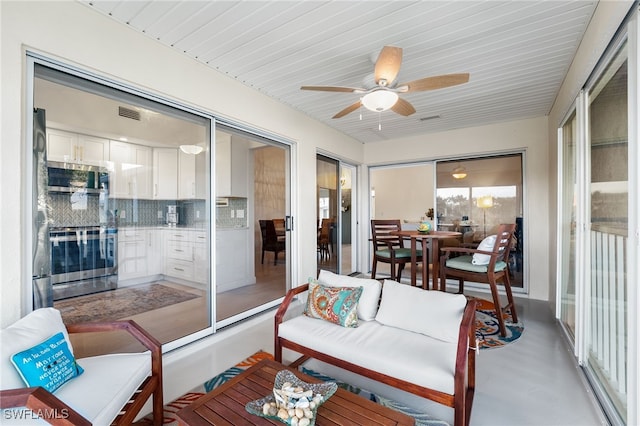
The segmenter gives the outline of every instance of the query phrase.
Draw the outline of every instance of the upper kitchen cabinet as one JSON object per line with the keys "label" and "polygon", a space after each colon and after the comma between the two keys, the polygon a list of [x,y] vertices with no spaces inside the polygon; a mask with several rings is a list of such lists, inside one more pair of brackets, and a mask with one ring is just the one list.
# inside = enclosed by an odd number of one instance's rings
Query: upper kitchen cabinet
{"label": "upper kitchen cabinet", "polygon": [[174,148],[153,148],[153,198],[164,200],[176,200],[178,196],[178,150]]}
{"label": "upper kitchen cabinet", "polygon": [[206,199],[206,164],[205,151],[196,155],[185,153],[181,150],[178,150],[178,199]]}
{"label": "upper kitchen cabinet", "polygon": [[146,146],[116,141],[110,141],[109,159],[113,166],[113,172],[111,177],[112,187],[112,195],[119,198],[126,198],[147,199],[151,199],[151,181],[152,149]]}
{"label": "upper kitchen cabinet", "polygon": [[223,197],[229,196],[234,197],[248,197],[248,179],[247,175],[249,168],[248,160],[249,156],[249,142],[242,138],[223,133],[216,133],[216,140],[215,162],[216,168],[216,197]]}
{"label": "upper kitchen cabinet", "polygon": [[47,130],[47,159],[51,161],[69,162],[96,165],[103,165],[108,158],[109,148],[109,140],[100,138],[53,129]]}

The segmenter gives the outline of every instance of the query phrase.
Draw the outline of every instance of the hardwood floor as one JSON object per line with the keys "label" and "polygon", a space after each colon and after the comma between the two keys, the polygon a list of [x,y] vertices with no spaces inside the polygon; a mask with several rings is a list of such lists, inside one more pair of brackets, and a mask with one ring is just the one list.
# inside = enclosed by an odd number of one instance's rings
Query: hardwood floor
{"label": "hardwood floor", "polygon": [[[170,342],[210,326],[209,304],[206,291],[166,280],[158,282],[171,287],[201,296],[191,300],[133,315],[110,319],[110,320],[133,319],[163,344]],[[219,321],[281,297],[286,293],[285,261],[281,258],[275,266],[271,260],[261,265],[257,257],[256,272],[256,284],[246,286],[216,294],[216,317]],[[125,333],[95,333],[72,336],[71,340],[76,356],[83,357],[106,353],[139,351],[143,348]],[[74,298],[78,305],[82,305],[84,296]]]}

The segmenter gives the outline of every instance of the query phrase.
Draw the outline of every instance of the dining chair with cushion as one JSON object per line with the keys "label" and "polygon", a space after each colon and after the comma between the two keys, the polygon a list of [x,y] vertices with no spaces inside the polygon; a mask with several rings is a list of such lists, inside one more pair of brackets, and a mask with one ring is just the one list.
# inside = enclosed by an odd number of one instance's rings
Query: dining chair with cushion
{"label": "dining chair with cushion", "polygon": [[259,220],[260,230],[261,228],[262,246],[262,250],[261,263],[264,263],[265,252],[269,251],[274,253],[274,265],[277,265],[278,253],[285,250],[286,246],[286,241],[283,239],[279,239],[276,230],[273,220]]}
{"label": "dining chair with cushion", "polygon": [[[400,282],[402,271],[407,263],[411,263],[411,248],[404,248],[404,239],[393,233],[401,230],[401,221],[398,219],[371,219],[371,228],[373,248],[373,260],[371,278],[376,279],[377,263],[381,262],[390,264],[390,271],[391,279]],[[416,249],[416,262],[421,264],[422,256],[422,250]]]}
{"label": "dining chair with cushion", "polygon": [[[441,289],[446,289],[446,278],[453,278],[458,279],[459,285],[459,293],[463,293],[465,281],[489,284],[491,291],[501,335],[506,337],[506,329],[503,315],[509,310],[514,323],[518,322],[516,310],[511,289],[509,276],[510,274],[508,260],[515,228],[515,224],[501,224],[498,228],[496,234],[486,237],[477,248],[459,247],[445,247],[441,249],[440,269]],[[502,307],[499,298],[497,286],[498,281],[503,283],[508,302],[506,306]]]}

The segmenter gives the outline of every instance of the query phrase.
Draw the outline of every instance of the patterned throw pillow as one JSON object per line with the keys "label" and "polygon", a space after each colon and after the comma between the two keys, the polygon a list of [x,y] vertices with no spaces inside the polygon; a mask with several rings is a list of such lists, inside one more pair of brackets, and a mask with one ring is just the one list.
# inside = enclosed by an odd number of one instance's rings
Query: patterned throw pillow
{"label": "patterned throw pillow", "polygon": [[78,375],[82,374],[84,370],[78,365],[67,344],[67,341],[61,331],[50,338],[39,344],[31,348],[18,353],[11,357],[11,361],[18,371],[25,383],[29,386],[41,386],[50,392],[53,392],[61,386]]}
{"label": "patterned throw pillow", "polygon": [[311,281],[309,284],[309,293],[305,310],[305,315],[314,318],[322,319],[345,327],[355,328],[358,324],[357,309],[358,301],[363,291],[362,287],[330,287]]}

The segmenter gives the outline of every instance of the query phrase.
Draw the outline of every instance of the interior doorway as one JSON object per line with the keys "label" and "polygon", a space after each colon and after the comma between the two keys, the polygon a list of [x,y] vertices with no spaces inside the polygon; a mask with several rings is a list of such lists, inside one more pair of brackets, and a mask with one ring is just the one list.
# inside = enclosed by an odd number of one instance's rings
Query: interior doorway
{"label": "interior doorway", "polygon": [[356,213],[352,202],[356,185],[356,167],[318,153],[317,158],[317,243],[318,269],[324,269],[340,274],[350,274],[356,271],[356,245],[351,243],[356,240],[357,228]]}

